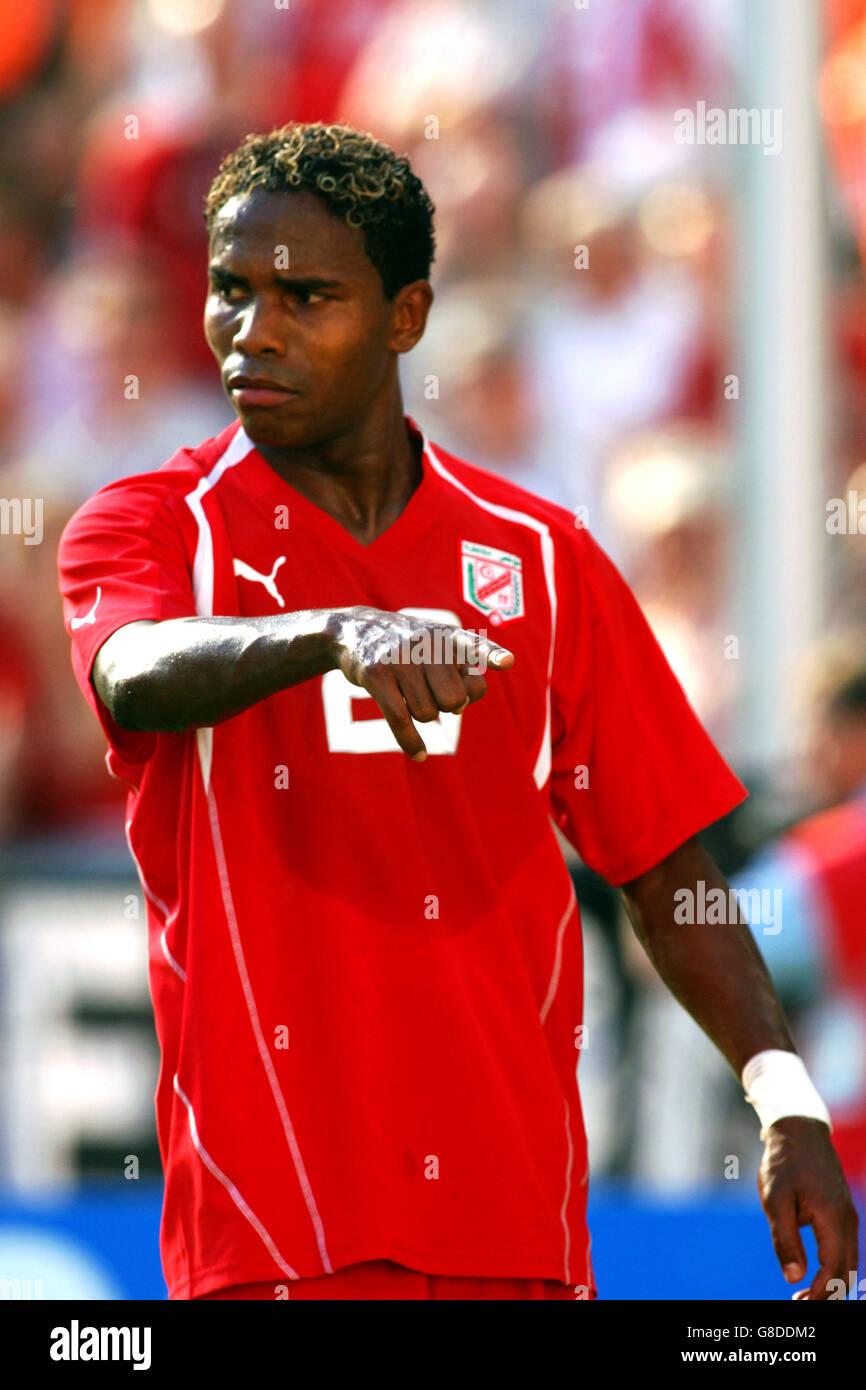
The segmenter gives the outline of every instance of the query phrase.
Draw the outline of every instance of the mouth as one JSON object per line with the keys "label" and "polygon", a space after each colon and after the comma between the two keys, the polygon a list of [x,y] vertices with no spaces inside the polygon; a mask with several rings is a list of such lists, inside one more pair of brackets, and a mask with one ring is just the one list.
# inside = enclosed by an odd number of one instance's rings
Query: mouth
{"label": "mouth", "polygon": [[300,392],[277,382],[261,378],[236,375],[229,379],[228,388],[231,399],[238,407],[271,407],[278,406],[298,397]]}

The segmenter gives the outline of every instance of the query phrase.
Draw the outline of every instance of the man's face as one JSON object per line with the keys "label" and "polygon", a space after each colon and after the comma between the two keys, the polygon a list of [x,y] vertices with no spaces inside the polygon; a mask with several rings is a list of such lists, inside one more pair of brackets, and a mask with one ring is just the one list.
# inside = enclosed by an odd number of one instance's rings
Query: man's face
{"label": "man's face", "polygon": [[319,199],[307,192],[286,194],[255,190],[226,202],[213,228],[210,249],[210,286],[204,317],[206,338],[221,367],[223,385],[250,438],[257,444],[293,448],[309,447],[352,431],[394,369],[395,353],[408,350],[420,334],[407,331],[407,318],[413,320],[413,295],[404,289],[391,301],[386,300],[380,275],[366,254],[362,233],[331,213]]}

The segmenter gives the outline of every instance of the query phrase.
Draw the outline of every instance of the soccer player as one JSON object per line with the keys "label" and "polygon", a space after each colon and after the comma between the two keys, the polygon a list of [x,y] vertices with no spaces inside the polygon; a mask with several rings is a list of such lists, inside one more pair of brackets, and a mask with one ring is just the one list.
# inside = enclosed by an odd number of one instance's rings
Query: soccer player
{"label": "soccer player", "polygon": [[759,1184],[777,1255],[790,1282],[807,1272],[799,1226],[813,1225],[821,1259],[808,1296],[826,1298],[828,1280],[856,1269],[856,1217],[821,1102],[802,1065],[748,926],[676,923],[674,894],[726,891],[720,872],[694,837],[746,795],[696,719],[623,579],[572,514],[439,449],[403,411],[397,360],[421,338],[432,300],[433,206],[406,158],[349,127],[296,125],[246,139],[221,165],[207,199],[210,264],[205,330],[239,421],[154,471],[107,485],[70,520],[60,544],[60,577],[76,675],[109,740],[108,769],[129,784],[128,838],[147,901],[151,988],[162,1062],[155,1106],[166,1184],[160,1247],[171,1298],[596,1298],[586,1220],[587,1156],[576,1071],[583,1036],[581,939],[577,906],[551,816],[591,867],[622,888],[636,930],[664,980],[744,1079],[767,1140]]}

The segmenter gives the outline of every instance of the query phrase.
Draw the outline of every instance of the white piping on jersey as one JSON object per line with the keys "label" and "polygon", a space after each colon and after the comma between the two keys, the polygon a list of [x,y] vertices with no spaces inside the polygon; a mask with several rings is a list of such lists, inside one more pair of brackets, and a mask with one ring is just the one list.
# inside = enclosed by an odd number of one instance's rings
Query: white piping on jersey
{"label": "white piping on jersey", "polygon": [[213,599],[214,567],[212,534],[203,509],[202,499],[218,482],[227,469],[240,463],[255,447],[240,427],[221,457],[208,474],[202,477],[194,490],[184,497],[198,525],[198,540],[193,568],[193,584],[197,615],[202,616],[213,616]]}
{"label": "white piping on jersey", "polygon": [[[542,522],[526,513],[482,499],[452,475],[436,456],[426,436],[422,435],[424,451],[431,465],[438,474],[483,509],[503,519],[527,526],[539,535],[544,572],[551,614],[551,631],[546,690],[546,714],[540,749],[533,774],[536,787],[542,788],[550,776],[552,760],[551,739],[551,688],[556,628],[557,606],[554,547],[549,528]],[[564,1235],[564,1266],[565,1282],[570,1284],[570,1232],[567,1219],[567,1209],[571,1191],[571,1177],[574,1153],[570,1129],[570,1111],[567,1101],[564,1097],[567,1152],[565,1192],[560,1214]],[[573,886],[571,900],[559,926],[554,969],[541,1017],[543,1022],[555,994],[560,973],[562,936],[576,902]]]}
{"label": "white piping on jersey", "polygon": [[563,939],[566,927],[577,904],[576,894],[572,882],[569,904],[558,926],[556,940],[554,962],[553,968],[546,996],[540,1012],[540,1021],[544,1024],[558,987],[561,968]]}
{"label": "white piping on jersey", "polygon": [[[574,891],[574,884],[571,884],[569,903],[556,930],[556,950],[553,956],[553,970],[544,1003],[538,1015],[543,1025],[556,996],[563,956],[563,938],[577,904],[577,895]],[[571,1192],[571,1168],[574,1162],[574,1146],[571,1142],[571,1117],[569,1109],[569,1102],[566,1101],[566,1142],[569,1147],[569,1157],[566,1162],[566,1194],[559,1214],[566,1237],[566,1255],[564,1255],[564,1269],[566,1269],[566,1284],[572,1283],[569,1273],[569,1260],[571,1252],[571,1234],[567,1214]],[[577,1083],[577,1072],[573,1080]]]}
{"label": "white piping on jersey", "polygon": [[299,1275],[282,1257],[270,1235],[240,1193],[236,1186],[221,1170],[201,1143],[192,1106],[188,1098],[183,1091],[175,1074],[173,1078],[174,1090],[187,1109],[189,1128],[193,1144],[203,1163],[227,1190],[238,1208],[247,1220],[254,1228],[276,1263],[290,1279],[298,1279]]}
{"label": "white piping on jersey", "polygon": [[186,983],[186,972],[175,959],[170,950],[167,943],[167,924],[160,935],[160,942],[163,953],[170,966],[175,970],[181,980]]}
{"label": "white piping on jersey", "polygon": [[130,831],[131,821],[126,821],[125,826],[126,840],[145,896],[163,916],[164,920],[163,930],[160,935],[161,948],[168,963],[178,975],[182,981],[186,982],[186,972],[171,953],[167,943],[168,918],[170,914],[170,910],[163,900],[153,893],[146,881],[130,839]]}
{"label": "white piping on jersey", "polygon": [[551,614],[551,632],[546,691],[546,714],[540,749],[533,773],[534,781],[539,789],[544,786],[550,775],[552,758],[551,745],[551,688],[557,611],[557,602],[553,540],[547,525],[527,513],[483,499],[452,475],[438,458],[426,436],[422,434],[424,452],[434,471],[469,498],[479,507],[496,516],[528,527],[539,534],[544,572]]}
{"label": "white piping on jersey", "polygon": [[210,783],[213,747],[213,729],[209,727],[199,727],[196,731],[196,744],[200,762],[205,792],[210,792]]}
{"label": "white piping on jersey", "polygon": [[[193,567],[193,586],[197,615],[213,617],[214,563],[212,533],[204,511],[202,499],[219,481],[227,469],[241,462],[255,447],[241,426],[236,432],[223,454],[208,474],[201,478],[195,489],[186,495],[185,499],[198,525],[198,538]],[[203,774],[205,789],[209,789],[212,758],[212,728],[200,727],[196,732],[196,741]]]}
{"label": "white piping on jersey", "polygon": [[259,1053],[268,1078],[310,1218],[314,1228],[320,1255],[326,1273],[333,1272],[327,1251],[322,1223],[288,1111],[263,1033],[247,968],[237,920],[234,908],[215,798],[212,787],[206,793],[221,890],[236,963]]}
{"label": "white piping on jersey", "polygon": [[[211,768],[213,748],[213,728],[198,728],[196,744],[200,763],[223,904],[230,935],[233,952],[255,1040],[294,1163],[296,1174],[315,1233],[320,1256],[325,1273],[333,1273],[327,1250],[322,1223],[286,1104],[263,1033],[247,966],[234,906],[215,796],[211,784]],[[210,472],[185,499],[194,515],[199,531],[193,575],[196,610],[199,616],[212,616],[214,567],[212,535],[201,499],[219,480],[227,469],[244,459],[254,447],[243,430],[239,429],[221,458]]]}
{"label": "white piping on jersey", "polygon": [[565,1193],[561,1209],[560,1216],[564,1232],[564,1271],[566,1284],[571,1283],[569,1266],[570,1252],[570,1231],[567,1218],[567,1210],[571,1189],[571,1176],[574,1152],[570,1130],[570,1112],[568,1102],[564,1098],[565,1112],[565,1125],[567,1144],[567,1158],[565,1184]]}

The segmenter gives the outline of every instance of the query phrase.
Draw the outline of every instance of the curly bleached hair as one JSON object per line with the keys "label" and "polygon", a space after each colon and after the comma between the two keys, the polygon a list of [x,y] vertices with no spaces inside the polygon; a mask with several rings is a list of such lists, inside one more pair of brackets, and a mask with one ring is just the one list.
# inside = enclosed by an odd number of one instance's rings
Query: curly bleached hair
{"label": "curly bleached hair", "polygon": [[367,254],[380,273],[386,297],[391,300],[401,287],[418,279],[428,279],[434,255],[433,204],[406,156],[401,156],[369,134],[339,124],[291,123],[265,134],[250,134],[221,163],[205,201],[205,221],[210,235],[219,212],[228,200],[259,187],[271,192],[309,191],[321,199],[330,210],[363,233]]}

